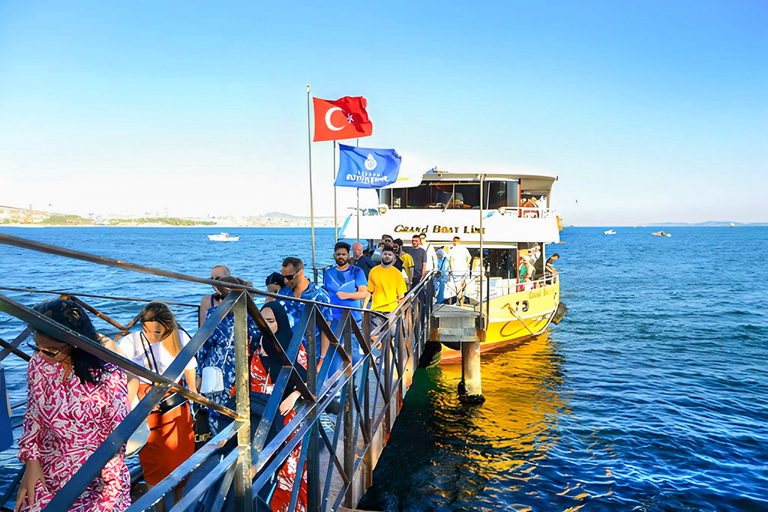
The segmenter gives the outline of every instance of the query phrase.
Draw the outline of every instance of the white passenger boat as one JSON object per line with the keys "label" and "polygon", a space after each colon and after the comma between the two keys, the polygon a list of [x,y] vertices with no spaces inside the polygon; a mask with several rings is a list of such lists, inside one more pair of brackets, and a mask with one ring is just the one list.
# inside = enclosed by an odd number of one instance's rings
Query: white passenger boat
{"label": "white passenger boat", "polygon": [[653,236],[664,237],[671,237],[672,235],[663,231],[659,231],[657,232],[653,232],[652,234]]}
{"label": "white passenger boat", "polygon": [[228,242],[235,242],[239,241],[239,235],[231,235],[228,233],[223,232],[213,235],[208,235],[209,240],[213,241]]}
{"label": "white passenger boat", "polygon": [[[442,248],[449,253],[454,237],[460,237],[460,244],[469,251],[472,263],[468,272],[454,272],[448,280],[445,296],[447,300],[467,309],[482,310],[487,323],[481,342],[481,351],[517,340],[523,340],[544,332],[552,322],[558,323],[565,311],[565,305],[560,303],[559,275],[545,264],[551,251],[547,245],[559,242],[560,221],[551,205],[552,186],[558,177],[545,175],[472,173],[452,173],[433,170],[404,185],[397,183],[378,190],[379,207],[362,210],[359,219],[359,238],[376,244],[384,233],[401,238],[408,247],[414,234],[424,233],[435,250]],[[353,212],[341,228],[340,238],[357,239],[357,221]],[[519,277],[522,265],[533,268],[531,276]],[[456,356],[443,349],[443,358]],[[481,279],[480,260],[485,268]],[[484,254],[480,257],[481,237]]]}
{"label": "white passenger boat", "polygon": [[608,235],[616,235],[616,231],[612,230],[608,230],[603,232],[605,233],[603,234]]}

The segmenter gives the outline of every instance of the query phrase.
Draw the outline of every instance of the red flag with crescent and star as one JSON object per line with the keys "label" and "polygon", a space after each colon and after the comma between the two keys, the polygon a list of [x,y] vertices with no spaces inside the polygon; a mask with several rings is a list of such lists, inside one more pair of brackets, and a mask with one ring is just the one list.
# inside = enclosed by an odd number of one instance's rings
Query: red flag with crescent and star
{"label": "red flag with crescent and star", "polygon": [[313,98],[315,123],[314,142],[323,141],[339,140],[369,136],[372,134],[372,124],[366,111],[367,101],[364,97],[344,97],[334,101]]}

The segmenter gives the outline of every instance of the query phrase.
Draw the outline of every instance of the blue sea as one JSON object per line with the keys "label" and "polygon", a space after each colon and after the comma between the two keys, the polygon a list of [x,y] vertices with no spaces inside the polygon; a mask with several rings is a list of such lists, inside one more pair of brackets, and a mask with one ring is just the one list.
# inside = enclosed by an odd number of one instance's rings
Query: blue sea
{"label": "blue sea", "polygon": [[[768,274],[764,253],[768,240],[768,227],[713,228],[671,227],[672,238],[651,237],[652,228],[616,228],[617,236],[605,236],[602,228],[566,228],[561,234],[564,244],[547,246],[547,254],[558,252],[562,299],[569,308],[563,322],[535,340],[483,359],[484,405],[463,406],[455,395],[461,368],[448,366],[419,371],[374,476],[374,484],[358,508],[371,510],[446,511],[503,510],[532,511],[695,511],[768,510]],[[299,256],[311,266],[309,229],[240,229],[241,242],[229,244],[207,242],[211,228],[1,228],[0,232],[137,263],[207,277],[213,264],[226,264],[238,276],[260,285],[268,273],[279,269],[284,256]],[[0,285],[154,299],[194,304],[209,290],[204,286],[173,281],[0,245]],[[23,366],[12,355],[3,362],[10,380],[12,404],[24,396]],[[96,300],[89,301],[126,324],[142,307],[138,304]],[[331,264],[333,232],[317,229],[317,265]],[[0,492],[16,462],[12,450],[0,454]],[[0,312],[0,337],[7,340],[22,330],[19,323]],[[195,327],[193,307],[174,307],[185,326]],[[37,294],[0,292],[29,306],[41,299]]]}

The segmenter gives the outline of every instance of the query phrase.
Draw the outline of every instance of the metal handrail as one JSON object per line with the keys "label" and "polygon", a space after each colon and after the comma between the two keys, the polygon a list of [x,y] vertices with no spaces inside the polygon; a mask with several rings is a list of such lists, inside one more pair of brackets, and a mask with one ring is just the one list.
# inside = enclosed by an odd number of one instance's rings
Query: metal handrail
{"label": "metal handrail", "polygon": [[[201,278],[184,274],[136,264],[124,261],[60,247],[9,235],[0,233],[0,244],[4,244],[41,252],[99,264],[116,268],[189,282],[209,285],[214,287],[221,286],[221,282],[213,279]],[[226,283],[226,288],[232,290],[243,290],[256,295],[284,300],[289,299],[294,302],[309,304],[316,303],[311,300],[270,293],[250,286],[233,283]],[[366,310],[359,308],[328,304],[324,306],[339,309],[345,309],[362,312]]]}
{"label": "metal handrail", "polygon": [[[507,295],[521,291],[528,291],[555,284],[558,280],[558,275],[544,275],[534,280],[520,283],[515,279],[507,279],[483,276],[483,281],[488,290],[484,294],[483,304],[500,295]],[[454,284],[457,290],[463,290],[463,295],[474,301],[473,305],[476,309],[479,305],[479,290],[481,283],[479,275],[468,275],[459,282]],[[506,283],[494,285],[490,284],[496,279],[500,279]],[[449,279],[448,283],[452,283]]]}
{"label": "metal handrail", "polygon": [[[46,333],[80,348],[154,383],[153,388],[48,505],[54,509],[67,509],[171,388],[193,401],[213,408],[236,419],[232,430],[213,439],[217,447],[193,456],[131,507],[131,511],[146,508],[160,500],[215,453],[223,459],[173,510],[189,510],[202,500],[206,510],[217,509],[230,488],[234,489],[237,510],[251,510],[264,483],[269,480],[300,442],[302,447],[298,468],[308,467],[309,510],[336,510],[343,503],[353,507],[359,497],[353,483],[367,463],[366,455],[376,438],[386,439],[388,435],[374,436],[382,429],[388,432],[401,405],[408,375],[427,341],[427,324],[433,306],[434,290],[432,274],[428,274],[389,315],[374,311],[342,307],[342,318],[334,333],[320,313],[320,308],[334,306],[292,297],[278,296],[240,285],[226,285],[234,289],[213,312],[163,375],[156,374],[119,356],[0,294],[0,309]],[[214,404],[202,396],[182,388],[174,382],[193,355],[230,311],[235,317],[236,380],[236,412]],[[248,411],[247,316],[255,322],[266,342],[276,344],[283,366],[262,417],[252,436]],[[302,303],[306,306],[287,352],[283,351],[266,324],[249,293]],[[217,282],[77,252],[0,235],[0,242],[135,271],[206,284]],[[294,367],[300,344],[305,338],[309,362],[315,361],[315,343],[316,329],[326,336],[343,361],[342,368],[333,375],[327,375],[329,366],[324,364],[319,374],[314,364],[309,364],[307,383],[300,380]],[[277,409],[289,384],[297,388],[306,402],[276,438],[269,440],[267,434],[277,415]],[[318,436],[318,417],[326,410],[338,393],[344,406],[343,423],[339,422],[331,440],[325,434]],[[322,488],[319,453],[321,440],[332,451]],[[352,336],[357,338],[365,356],[353,364]],[[332,500],[330,482],[334,475],[342,480],[342,491]],[[374,315],[385,321],[372,332],[369,322]],[[352,318],[351,311],[362,311],[363,323],[359,326]],[[336,455],[340,432],[344,432],[341,461]],[[299,485],[293,485],[292,504],[296,502]],[[358,435],[364,437],[363,449],[358,449]],[[301,481],[300,470],[294,484]]]}
{"label": "metal handrail", "polygon": [[[156,301],[159,299],[146,299],[126,297],[100,295],[69,291],[63,290],[59,291],[53,290],[41,290],[30,288],[20,288],[0,286],[0,290],[38,294],[47,294],[63,296],[75,296],[80,297],[93,298],[131,302],[138,302],[147,303]],[[199,308],[199,304],[191,304],[174,302],[163,300],[161,301],[170,306],[178,306]]]}

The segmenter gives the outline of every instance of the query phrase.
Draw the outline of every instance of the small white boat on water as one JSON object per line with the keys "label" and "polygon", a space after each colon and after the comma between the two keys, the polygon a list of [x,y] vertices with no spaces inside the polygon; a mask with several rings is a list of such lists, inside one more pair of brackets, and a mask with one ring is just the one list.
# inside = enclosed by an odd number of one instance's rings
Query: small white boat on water
{"label": "small white boat on water", "polygon": [[239,235],[231,235],[228,233],[223,232],[218,234],[212,235],[208,235],[209,240],[213,241],[228,242],[235,242],[239,241]]}
{"label": "small white boat on water", "polygon": [[672,235],[663,231],[659,231],[657,232],[653,232],[652,235],[655,236],[671,237]]}
{"label": "small white boat on water", "polygon": [[616,235],[616,232],[613,230],[608,230],[603,232],[605,233],[603,234],[608,235]]}

